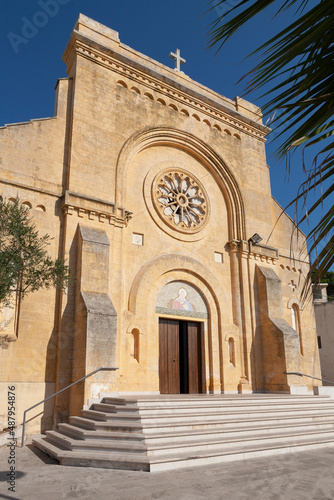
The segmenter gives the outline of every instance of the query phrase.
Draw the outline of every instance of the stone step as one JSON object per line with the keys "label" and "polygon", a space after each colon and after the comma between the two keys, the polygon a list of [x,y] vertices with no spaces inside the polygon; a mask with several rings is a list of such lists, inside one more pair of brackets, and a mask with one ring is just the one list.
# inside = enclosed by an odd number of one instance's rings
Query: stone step
{"label": "stone step", "polygon": [[133,453],[142,453],[146,454],[147,448],[143,442],[135,441],[125,441],[127,442],[112,440],[78,440],[69,437],[56,431],[46,431],[47,440],[57,446],[70,450],[92,450],[98,452],[102,452],[107,450],[112,452]]}
{"label": "stone step", "polygon": [[[95,452],[102,452],[143,453],[150,456],[175,455],[186,453],[197,453],[204,450],[209,451],[215,451],[220,450],[225,453],[228,450],[232,450],[242,444],[243,448],[251,447],[260,440],[257,436],[249,435],[244,437],[232,435],[212,437],[208,435],[206,440],[199,440],[194,435],[192,440],[186,442],[184,440],[172,443],[164,443],[152,444],[148,448],[147,444],[137,441],[93,440],[79,440],[71,438],[62,434],[57,431],[46,431],[48,441],[65,449],[74,450],[92,450]],[[291,432],[282,431],[274,436],[269,435],[263,431],[261,437],[262,444],[268,446],[275,446],[282,444],[290,445],[306,439],[311,439],[315,442],[325,437],[334,440],[334,431],[333,429],[322,431],[302,432],[290,431]]]}
{"label": "stone step", "polygon": [[81,412],[83,417],[88,418],[94,420],[115,420],[124,419],[132,420],[133,421],[140,420],[141,418],[138,412],[133,413],[121,412],[114,413],[92,410],[85,410],[85,409]]}
{"label": "stone step", "polygon": [[[291,404],[276,403],[270,404],[264,404],[253,402],[249,404],[235,405],[231,403],[222,405],[218,404],[214,405],[208,403],[207,405],[199,408],[193,402],[190,406],[182,405],[175,405],[170,404],[158,407],[152,406],[128,405],[121,407],[116,405],[117,414],[122,413],[131,415],[138,413],[143,417],[149,416],[172,415],[178,414],[180,413],[189,415],[194,414],[205,414],[209,411],[212,413],[225,413],[231,411],[236,411],[240,412],[258,410],[265,410],[269,411],[276,410],[302,410],[306,407],[304,403],[295,402]],[[316,405],[307,406],[307,408],[312,409],[326,408],[330,410],[334,411],[334,401],[330,402],[324,402]],[[109,412],[108,408],[104,409],[103,403],[98,405],[94,404],[94,410],[98,410],[102,412]]]}
{"label": "stone step", "polygon": [[310,432],[303,431],[299,432],[292,431],[288,432],[282,432],[278,435],[270,435],[263,433],[259,436],[237,437],[218,437],[215,439],[211,438],[204,441],[195,440],[186,442],[169,444],[162,445],[162,444],[147,447],[147,456],[177,456],[184,453],[196,454],[204,451],[211,452],[215,452],[219,451],[223,453],[229,451],[234,452],[236,448],[249,449],[255,448],[259,440],[263,446],[275,448],[283,445],[289,446],[303,442],[307,439],[316,442],[323,440],[329,440],[334,442],[334,429],[322,431]]}
{"label": "stone step", "polygon": [[104,400],[101,402],[113,405],[117,405],[119,406],[126,405],[127,401],[127,400],[123,398],[110,397],[102,399]]}
{"label": "stone step", "polygon": [[128,396],[121,400],[116,398],[104,397],[102,402],[118,405],[117,401],[122,401],[122,404],[133,405],[147,406],[153,405],[154,407],[165,406],[171,403],[184,405],[191,404],[194,402],[198,405],[205,405],[213,403],[219,404],[223,402],[234,402],[236,405],[254,401],[257,402],[264,401],[275,402],[286,402],[290,403],[293,401],[303,401],[310,404],[322,401],[332,401],[328,395],[320,395],[316,396],[312,395],[296,395],[264,394],[258,393],[260,394],[239,395],[241,394],[229,395],[212,395],[208,394],[192,395],[170,395],[144,396],[130,397]]}
{"label": "stone step", "polygon": [[[205,411],[194,413],[190,413],[183,411],[179,411],[164,415],[163,413],[155,412],[152,414],[142,414],[139,412],[128,413],[124,412],[111,413],[92,410],[83,410],[81,416],[94,420],[113,422],[120,421],[140,421],[146,425],[155,423],[161,424],[166,423],[175,424],[183,422],[186,417],[188,422],[197,423],[202,422],[204,417],[206,422],[217,420],[225,421],[232,418],[239,418],[243,420],[255,417],[259,417],[263,418],[267,417],[285,415],[283,416],[313,415],[315,416],[325,410],[322,406],[318,406],[310,408],[276,408],[271,410],[247,409],[232,409],[222,412]],[[326,413],[334,416],[334,408],[330,409],[326,408]]]}
{"label": "stone step", "polygon": [[62,465],[66,465],[115,469],[138,471],[150,471],[149,457],[142,455],[138,456],[138,454],[133,455],[129,454],[126,455],[117,453],[107,453],[105,454],[89,452],[83,453],[82,451],[78,452],[60,449],[59,447],[46,440],[45,436],[34,437],[33,443],[41,450],[49,456],[57,460]]}
{"label": "stone step", "polygon": [[149,469],[151,472],[158,471],[178,469],[187,467],[200,466],[248,459],[268,456],[308,450],[334,446],[334,442],[326,436],[316,442],[311,439],[305,439],[296,443],[287,445],[283,443],[275,446],[262,444],[261,442],[251,447],[245,447],[242,445],[231,450],[223,452],[222,451],[210,452],[207,451],[197,452],[196,455],[187,453],[180,454],[176,457],[168,457],[164,456],[160,457],[149,457]]}
{"label": "stone step", "polygon": [[251,447],[240,446],[226,452],[219,451],[213,452],[204,451],[198,452],[194,455],[187,452],[172,457],[160,456],[151,457],[140,454],[85,451],[75,451],[63,450],[49,442],[47,442],[45,437],[41,436],[34,439],[34,444],[48,455],[59,461],[60,464],[66,465],[140,471],[157,471],[177,469],[186,467],[199,466],[233,461],[256,457],[274,455],[288,453],[295,451],[301,451],[325,447],[333,447],[334,443],[328,436],[324,436],[316,442],[306,437],[304,440],[287,446],[281,443],[275,447],[258,442]]}
{"label": "stone step", "polygon": [[90,418],[87,418],[75,416],[76,417],[70,417],[70,423],[82,428],[91,430],[101,428],[108,430],[112,432],[121,429],[125,431],[130,432],[142,431],[143,427],[140,421],[130,422],[132,421],[125,421],[120,423],[101,421],[96,421]]}
{"label": "stone step", "polygon": [[145,436],[143,433],[129,432],[112,432],[98,429],[94,430],[89,430],[84,428],[78,427],[72,424],[60,423],[58,427],[59,432],[73,438],[78,439],[105,439],[112,440],[110,439],[121,440],[132,440],[145,441]]}
{"label": "stone step", "polygon": [[118,410],[118,408],[122,408],[122,406],[118,405],[118,406],[105,403],[93,403],[92,407],[93,407],[94,410],[99,411],[111,413],[116,413]]}
{"label": "stone step", "polygon": [[[137,398],[126,398],[119,404],[119,398],[105,398],[103,402],[93,404],[92,409],[82,411],[82,416],[70,417],[70,424],[61,423],[57,431],[47,431],[47,435],[35,438],[33,442],[41,449],[58,460],[61,464],[135,470],[160,470],[228,461],[255,456],[289,452],[295,450],[327,446],[334,446],[334,419],[333,402],[327,398],[311,397],[253,397],[247,399],[241,396],[234,405],[231,398],[226,398],[223,405],[220,398],[187,397]],[[196,400],[201,401],[200,405],[196,406]]]}
{"label": "stone step", "polygon": [[312,422],[312,423],[333,421],[333,414],[325,416],[323,415],[300,417],[286,417],[283,415],[279,418],[272,417],[272,418],[267,417],[264,419],[260,417],[254,418],[236,419],[208,421],[206,420],[194,423],[195,422],[185,423],[185,422],[170,424],[172,423],[147,424],[143,425],[143,433],[148,436],[158,431],[162,434],[171,431],[175,432],[190,429],[206,429],[210,430],[224,428],[224,429],[239,428],[248,425],[249,429],[252,430],[260,425],[266,425],[270,427],[274,427],[281,424],[290,425],[294,423],[297,424],[302,424],[308,422]]}
{"label": "stone step", "polygon": [[271,427],[261,425],[251,428],[245,426],[240,428],[233,427],[229,429],[206,429],[198,430],[190,429],[186,431],[175,430],[174,432],[167,432],[163,434],[160,432],[145,435],[141,433],[113,432],[113,433],[101,430],[87,430],[68,424],[59,424],[59,432],[71,438],[82,440],[99,440],[104,439],[108,441],[113,440],[128,442],[126,441],[145,441],[148,448],[160,444],[171,444],[176,443],[193,441],[195,439],[199,441],[207,441],[211,439],[223,438],[234,438],[238,439],[251,436],[253,437],[265,435],[270,436],[277,435],[283,432],[288,433],[308,432],[334,430],[334,421],[327,423],[315,423],[286,425],[286,423]]}
{"label": "stone step", "polygon": [[243,427],[247,425],[250,430],[259,425],[274,426],[285,424],[289,425],[314,423],[333,421],[333,414],[322,413],[314,416],[288,416],[282,415],[279,417],[270,417],[264,418],[260,417],[252,418],[239,419],[234,418],[222,420],[218,419],[215,421],[208,422],[204,419],[197,423],[181,421],[172,425],[168,421],[167,423],[155,422],[152,424],[146,424],[144,429],[141,421],[132,422],[128,420],[114,422],[110,421],[96,421],[80,417],[70,417],[70,423],[82,428],[90,430],[103,430],[107,432],[143,432],[147,436],[153,433],[157,433],[164,434],[170,431],[174,432],[178,431],[199,430],[203,429],[212,430],[219,428],[225,429]]}

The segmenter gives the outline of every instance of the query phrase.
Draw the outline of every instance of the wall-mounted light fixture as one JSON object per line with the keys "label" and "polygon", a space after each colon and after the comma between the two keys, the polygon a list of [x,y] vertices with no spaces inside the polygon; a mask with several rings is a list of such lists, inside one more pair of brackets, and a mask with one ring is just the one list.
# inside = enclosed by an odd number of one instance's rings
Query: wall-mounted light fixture
{"label": "wall-mounted light fixture", "polygon": [[248,240],[250,241],[254,244],[256,245],[262,241],[262,239],[258,233],[256,233]]}

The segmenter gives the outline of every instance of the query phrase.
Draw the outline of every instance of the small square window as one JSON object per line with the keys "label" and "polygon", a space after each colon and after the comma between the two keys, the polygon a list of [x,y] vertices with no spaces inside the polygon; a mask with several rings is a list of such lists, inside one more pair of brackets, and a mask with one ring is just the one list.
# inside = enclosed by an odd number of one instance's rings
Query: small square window
{"label": "small square window", "polygon": [[214,253],[215,261],[215,262],[219,263],[223,263],[223,254],[218,252],[216,252]]}
{"label": "small square window", "polygon": [[132,236],[132,243],[139,246],[143,246],[143,243],[144,235],[139,233],[133,233]]}

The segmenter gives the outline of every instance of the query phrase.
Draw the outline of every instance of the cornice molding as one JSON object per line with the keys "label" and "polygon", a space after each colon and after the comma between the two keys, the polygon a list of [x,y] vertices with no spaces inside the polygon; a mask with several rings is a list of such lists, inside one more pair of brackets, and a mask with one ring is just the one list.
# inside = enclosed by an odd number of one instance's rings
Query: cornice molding
{"label": "cornice molding", "polygon": [[144,65],[146,60],[142,62],[133,59],[125,54],[104,46],[84,35],[74,30],[63,58],[67,66],[67,70],[69,74],[77,56],[81,56],[110,70],[121,76],[139,84],[152,91],[158,92],[163,95],[191,108],[196,111],[206,115],[212,119],[230,126],[242,132],[252,136],[263,142],[270,129],[262,124],[238,112],[228,103],[219,102],[203,94],[199,91],[173,79],[169,76]]}
{"label": "cornice molding", "polygon": [[279,257],[278,249],[266,245],[254,244],[250,241],[241,241],[241,257],[249,259],[253,259],[256,261],[265,262],[269,264],[276,265]]}
{"label": "cornice molding", "polygon": [[66,191],[62,208],[65,215],[69,215],[70,216],[75,215],[80,218],[86,217],[89,220],[105,223],[118,227],[126,227],[132,216],[132,212],[127,211],[124,207],[120,207],[113,203],[110,203],[106,201],[97,199],[68,191]]}

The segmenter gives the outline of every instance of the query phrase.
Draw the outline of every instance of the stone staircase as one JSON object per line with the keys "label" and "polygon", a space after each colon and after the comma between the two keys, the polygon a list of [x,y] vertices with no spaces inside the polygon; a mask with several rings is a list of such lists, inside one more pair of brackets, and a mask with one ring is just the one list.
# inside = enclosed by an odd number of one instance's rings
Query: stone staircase
{"label": "stone staircase", "polygon": [[266,394],[244,395],[189,395],[129,396],[123,398],[107,397],[100,403],[93,404],[91,409],[82,411],[82,416],[70,417],[70,423],[61,423],[56,431],[47,431],[45,435],[35,437],[32,442],[40,449],[64,465],[82,466],[134,470],[155,471],[209,464],[321,447],[334,446],[334,400],[324,396],[301,396]]}

